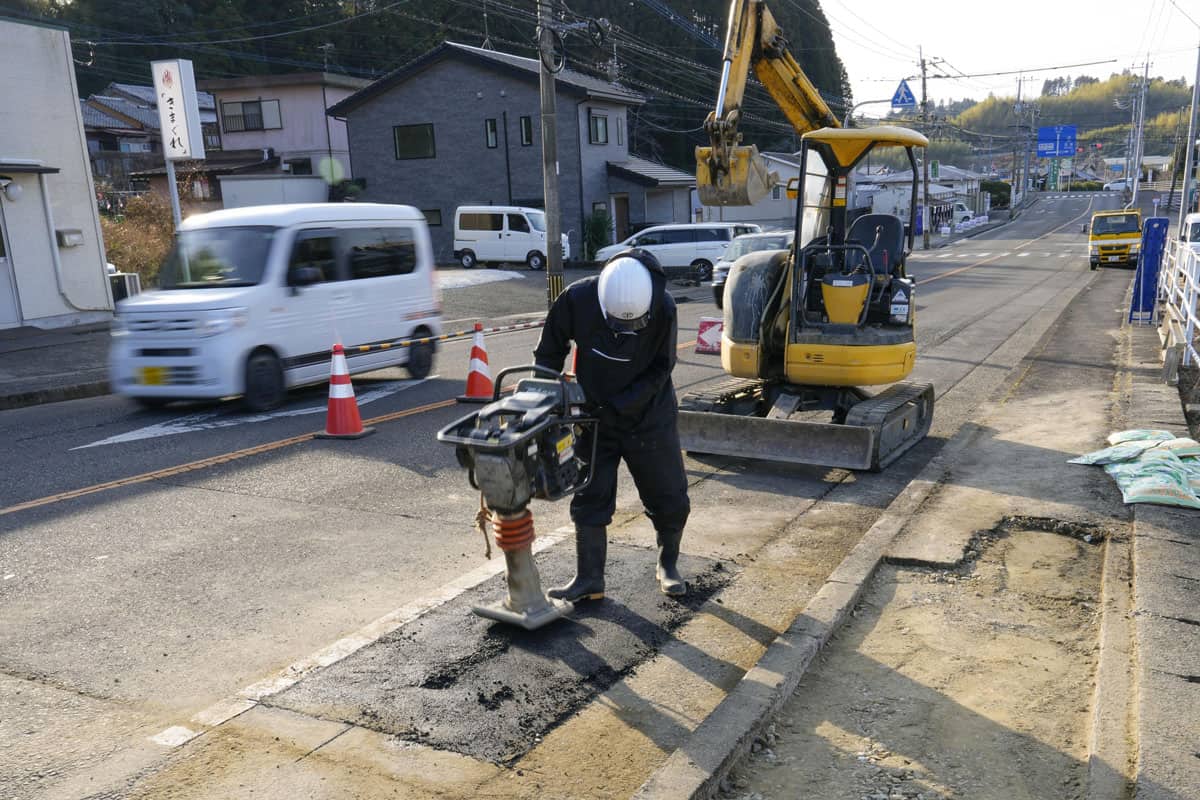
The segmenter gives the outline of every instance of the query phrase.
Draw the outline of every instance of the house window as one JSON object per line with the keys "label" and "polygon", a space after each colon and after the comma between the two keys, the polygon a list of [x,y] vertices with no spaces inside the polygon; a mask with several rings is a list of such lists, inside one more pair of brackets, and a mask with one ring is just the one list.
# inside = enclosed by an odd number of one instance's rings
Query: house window
{"label": "house window", "polygon": [[520,124],[521,146],[531,146],[533,142],[533,128],[531,116],[520,116]]}
{"label": "house window", "polygon": [[427,224],[432,227],[442,225],[442,218],[440,209],[426,209],[421,211],[426,219]]}
{"label": "house window", "polygon": [[433,125],[429,123],[413,125],[393,126],[395,154],[397,160],[431,158],[436,158],[436,152]]}
{"label": "house window", "polygon": [[257,101],[228,102],[222,103],[222,115],[225,132],[237,132],[282,129],[279,100],[259,100]]}
{"label": "house window", "polygon": [[595,110],[589,109],[589,143],[594,144],[608,144],[608,120],[607,115],[596,112]]}
{"label": "house window", "polygon": [[287,167],[289,172],[293,175],[313,175],[312,158],[301,158],[288,160],[284,162]]}
{"label": "house window", "polygon": [[625,121],[624,117],[618,117],[617,120],[616,136],[618,145],[624,145],[624,133]]}
{"label": "house window", "polygon": [[485,130],[486,144],[487,148],[492,149],[498,147],[498,137],[497,120],[493,118],[485,119]]}

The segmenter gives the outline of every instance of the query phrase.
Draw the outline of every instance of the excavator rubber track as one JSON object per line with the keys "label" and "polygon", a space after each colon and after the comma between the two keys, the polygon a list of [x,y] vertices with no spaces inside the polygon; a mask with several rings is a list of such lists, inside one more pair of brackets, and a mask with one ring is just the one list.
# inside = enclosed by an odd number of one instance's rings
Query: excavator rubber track
{"label": "excavator rubber track", "polygon": [[[679,428],[682,449],[692,452],[860,470],[878,471],[896,459],[927,435],[932,421],[934,394],[932,384],[897,383],[875,396],[863,399],[860,390],[781,386],[760,380],[730,380],[704,391],[685,395],[680,401]],[[846,423],[826,423],[779,416],[779,403],[769,398],[776,395],[793,399],[790,413],[844,409]]]}

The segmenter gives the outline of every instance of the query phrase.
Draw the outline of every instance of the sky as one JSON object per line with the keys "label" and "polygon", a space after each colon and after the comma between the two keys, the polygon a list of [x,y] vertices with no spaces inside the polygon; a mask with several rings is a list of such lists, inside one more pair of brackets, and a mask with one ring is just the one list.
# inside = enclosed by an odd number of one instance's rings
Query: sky
{"label": "sky", "polygon": [[[1087,75],[1104,79],[1129,67],[1139,73],[1149,59],[1151,76],[1185,80],[1190,87],[1195,80],[1200,32],[1200,0],[1008,0],[981,4],[972,0],[820,0],[833,31],[836,47],[850,78],[855,101],[888,100],[902,79],[919,76],[908,83],[920,100],[919,46],[928,60],[941,59],[945,62],[927,71],[956,77],[928,80],[928,91],[931,101],[1016,95],[1020,74],[986,76],[981,74],[1026,70],[1023,94],[1040,95],[1043,81],[1053,77]],[[860,114],[885,114],[890,109],[887,103],[862,106]],[[1108,62],[1086,66],[1065,66],[1099,61]]]}

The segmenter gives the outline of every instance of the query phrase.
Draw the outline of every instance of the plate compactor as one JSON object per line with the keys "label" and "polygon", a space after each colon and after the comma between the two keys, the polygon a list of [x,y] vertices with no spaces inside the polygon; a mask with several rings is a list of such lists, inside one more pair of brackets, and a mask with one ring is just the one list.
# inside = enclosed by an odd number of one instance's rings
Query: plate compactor
{"label": "plate compactor", "polygon": [[[533,365],[503,369],[495,380],[493,402],[440,430],[438,440],[455,446],[458,463],[468,470],[469,484],[480,491],[490,515],[494,538],[506,559],[507,598],[497,604],[472,607],[480,616],[534,630],[573,611],[572,603],[545,596],[532,555],[533,517],[528,505],[532,499],[559,500],[585,488],[591,480],[595,456],[597,419],[584,414],[585,397],[582,387],[550,369]],[[517,373],[535,373],[517,382],[515,392],[502,398],[504,378]],[[591,448],[580,450],[585,441]]]}

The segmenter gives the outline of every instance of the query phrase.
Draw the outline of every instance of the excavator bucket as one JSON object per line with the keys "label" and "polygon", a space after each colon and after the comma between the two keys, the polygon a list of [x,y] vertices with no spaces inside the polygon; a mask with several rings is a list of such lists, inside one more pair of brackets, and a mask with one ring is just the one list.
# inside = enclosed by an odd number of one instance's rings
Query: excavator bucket
{"label": "excavator bucket", "polygon": [[718,169],[713,147],[696,147],[698,195],[702,204],[712,206],[752,205],[767,195],[779,179],[777,173],[769,172],[765,160],[760,155],[755,145],[730,147],[728,153],[728,162],[723,169]]}

